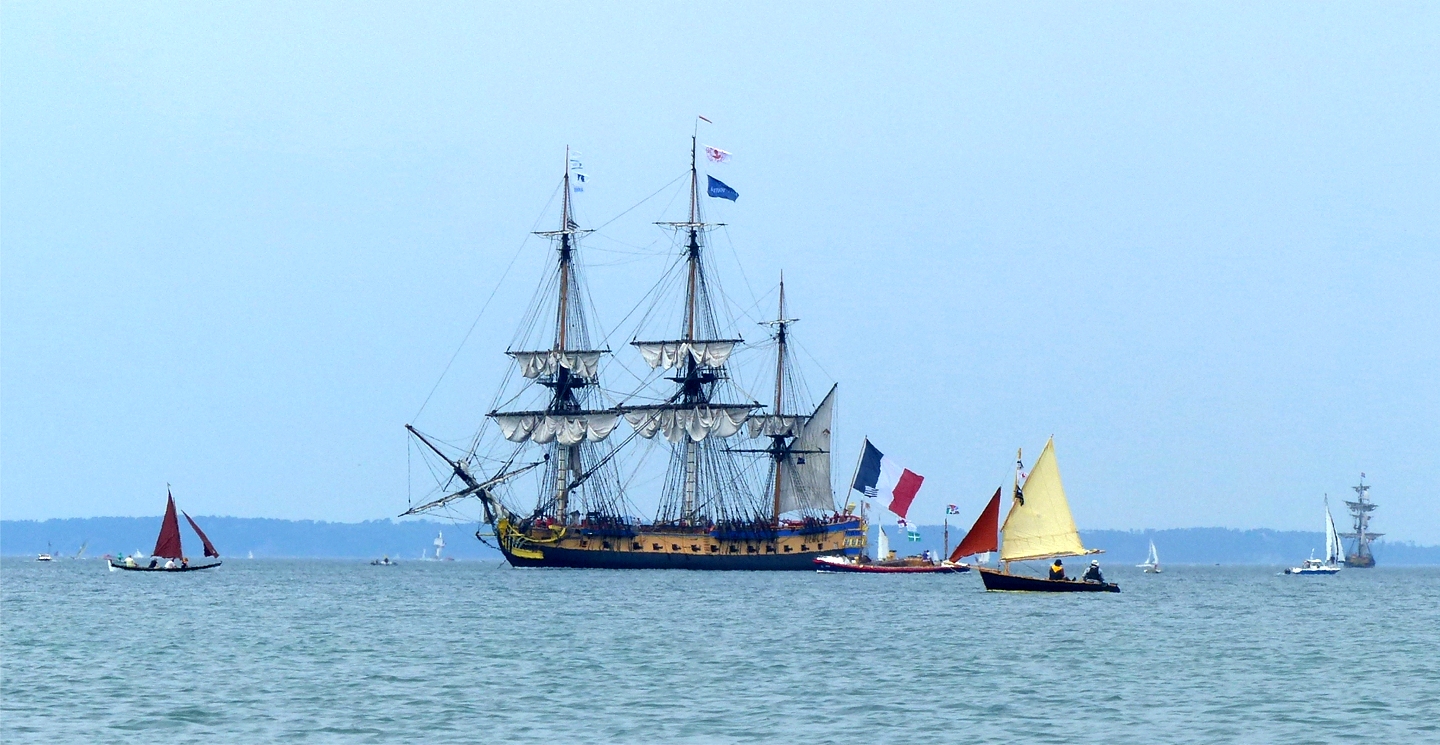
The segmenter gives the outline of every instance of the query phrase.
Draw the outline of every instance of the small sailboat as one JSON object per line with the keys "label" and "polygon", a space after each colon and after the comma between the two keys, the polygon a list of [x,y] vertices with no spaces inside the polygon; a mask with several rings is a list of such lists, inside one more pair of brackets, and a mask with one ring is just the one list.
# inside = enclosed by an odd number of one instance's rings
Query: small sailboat
{"label": "small sailboat", "polygon": [[442,551],[445,547],[445,543],[443,537],[443,531],[438,531],[436,540],[434,539],[433,544],[435,548],[434,560],[440,560]]}
{"label": "small sailboat", "polygon": [[[1010,563],[1095,554],[1101,550],[1085,548],[1081,541],[1065,495],[1051,437],[1022,486],[1020,480],[1022,465],[1017,452],[1016,476],[1011,509],[1000,531],[999,551],[1002,568],[998,570],[982,567],[978,569],[987,591],[1068,592],[1120,592],[1115,583],[1044,578],[1015,574],[1010,571]],[[990,501],[994,508],[994,517],[998,520],[998,495]],[[977,538],[980,548],[989,549],[989,541]],[[985,523],[986,515],[982,515],[977,527]],[[982,526],[992,531],[989,523]]]}
{"label": "small sailboat", "polygon": [[1150,539],[1147,557],[1142,564],[1137,565],[1137,568],[1142,568],[1145,573],[1153,573],[1157,574],[1162,572],[1158,559],[1158,555],[1153,540]]}
{"label": "small sailboat", "polygon": [[[167,506],[155,547],[151,554],[151,559],[146,565],[138,561],[134,555],[119,563],[112,559],[107,561],[110,570],[169,572],[197,571],[221,566],[221,561],[191,566],[183,553],[176,506],[173,497],[167,487]],[[204,556],[218,559],[220,555],[206,535],[192,518],[181,511],[188,523],[202,541]],[[164,564],[159,563],[161,559],[165,560]]]}
{"label": "small sailboat", "polygon": [[38,555],[36,560],[40,562],[50,562],[54,560],[53,549],[47,541],[47,551]]}
{"label": "small sailboat", "polygon": [[1313,554],[1298,567],[1292,567],[1285,569],[1284,573],[1288,575],[1319,575],[1326,576],[1336,574],[1341,570],[1344,557],[1343,549],[1339,535],[1328,507],[1328,496],[1325,501],[1326,535],[1326,558],[1322,561],[1314,558]]}

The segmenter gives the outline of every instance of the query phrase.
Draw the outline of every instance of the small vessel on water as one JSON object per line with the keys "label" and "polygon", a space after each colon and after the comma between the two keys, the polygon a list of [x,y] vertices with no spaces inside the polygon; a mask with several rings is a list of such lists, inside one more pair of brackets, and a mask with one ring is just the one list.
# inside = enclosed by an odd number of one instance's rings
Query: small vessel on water
{"label": "small vessel on water", "polygon": [[433,542],[435,549],[433,560],[440,560],[442,551],[445,547],[445,543],[443,537],[443,531],[439,531],[436,538]]}
{"label": "small vessel on water", "polygon": [[54,561],[53,548],[47,541],[47,551],[43,553],[38,554],[36,560],[40,562],[49,562]]}
{"label": "small vessel on water", "polygon": [[1328,496],[1325,501],[1326,537],[1326,556],[1323,561],[1314,558],[1312,550],[1312,556],[1304,561],[1300,567],[1291,567],[1284,570],[1285,575],[1333,575],[1341,571],[1341,564],[1343,553],[1340,537],[1328,507]]}
{"label": "small vessel on water", "polygon": [[[1021,479],[1023,465],[1018,450],[1012,506],[1000,531],[1002,537],[998,544],[1002,569],[977,568],[988,591],[1060,592],[1120,592],[1116,583],[1043,578],[1012,573],[1010,564],[1018,562],[1088,555],[1102,552],[1097,549],[1088,549],[1082,544],[1065,495],[1051,437],[1022,486]],[[978,548],[989,549],[989,541],[977,537]],[[998,519],[998,492],[991,502]],[[963,541],[957,551],[967,547]]]}
{"label": "small vessel on water", "polygon": [[[183,572],[204,570],[220,566],[222,562],[216,561],[206,564],[190,565],[188,558],[184,556],[176,506],[172,495],[167,486],[167,507],[149,564],[140,564],[133,555],[118,563],[114,559],[106,560],[110,570],[165,572]],[[205,557],[218,559],[220,555],[206,535],[190,515],[180,511],[202,542]],[[161,559],[165,560],[164,565],[160,564]]]}
{"label": "small vessel on water", "polygon": [[1147,557],[1143,563],[1137,565],[1137,568],[1142,568],[1145,573],[1157,574],[1162,572],[1158,559],[1157,551],[1153,540],[1150,540]]}
{"label": "small vessel on water", "polygon": [[380,559],[371,561],[369,565],[376,566],[397,566],[398,562],[391,561],[387,555]]}
{"label": "small vessel on water", "polygon": [[1371,568],[1376,564],[1371,549],[1371,542],[1384,534],[1370,532],[1369,527],[1370,514],[1377,506],[1369,500],[1368,494],[1370,487],[1364,483],[1365,475],[1362,471],[1360,484],[1352,488],[1357,494],[1357,500],[1345,502],[1352,515],[1354,527],[1353,532],[1341,534],[1343,538],[1354,540],[1354,549],[1344,557],[1344,566],[1356,568]]}

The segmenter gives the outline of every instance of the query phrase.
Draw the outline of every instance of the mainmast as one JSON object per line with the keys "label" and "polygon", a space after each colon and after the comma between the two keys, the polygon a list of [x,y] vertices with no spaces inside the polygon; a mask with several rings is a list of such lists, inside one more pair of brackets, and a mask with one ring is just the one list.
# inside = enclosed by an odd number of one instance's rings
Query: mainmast
{"label": "mainmast", "polygon": [[[571,193],[570,150],[567,145],[566,151],[561,220],[559,234],[559,267],[560,277],[554,350],[561,355],[566,351],[570,281],[573,258],[572,245],[574,223],[571,217]],[[568,522],[568,501],[571,463],[576,454],[574,445],[565,445],[556,443],[555,512],[562,522]],[[553,397],[550,411],[557,413],[572,411],[579,408],[575,403],[570,384],[570,370],[562,366],[557,371]]]}
{"label": "mainmast", "polygon": [[[788,325],[798,320],[786,318],[784,278],[782,272],[779,287],[778,311],[776,320],[768,324],[775,328],[777,344],[773,414],[780,421],[785,421],[783,408],[785,371],[785,363],[787,355]],[[781,512],[783,468],[781,466],[785,453],[785,439],[787,435],[794,436],[793,432],[783,431],[773,436],[772,454],[775,459],[773,490],[773,519],[778,527]]]}

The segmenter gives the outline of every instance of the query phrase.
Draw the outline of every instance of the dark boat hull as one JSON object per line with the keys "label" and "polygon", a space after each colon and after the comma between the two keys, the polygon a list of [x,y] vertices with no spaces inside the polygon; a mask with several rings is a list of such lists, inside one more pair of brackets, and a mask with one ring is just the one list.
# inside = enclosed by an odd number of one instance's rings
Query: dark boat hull
{"label": "dark boat hull", "polygon": [[109,561],[109,566],[113,569],[129,571],[152,572],[170,573],[200,571],[217,567],[221,565],[219,561],[209,564],[191,566],[183,567],[167,568],[159,566],[152,568],[148,566],[128,566],[124,564],[117,564],[113,561]]}
{"label": "dark boat hull", "polygon": [[1120,592],[1118,585],[1113,583],[1098,583],[1068,580],[1054,580],[1003,573],[992,569],[978,568],[987,591],[1031,592]]}
{"label": "dark boat hull", "polygon": [[1375,566],[1375,561],[1372,555],[1367,555],[1363,556],[1356,554],[1351,554],[1346,557],[1344,561],[1345,566],[1353,568],[1371,568]]}
{"label": "dark boat hull", "polygon": [[727,555],[657,552],[640,552],[574,549],[551,547],[542,550],[543,558],[535,559],[507,553],[507,559],[513,566],[606,569],[674,569],[736,571],[813,571],[815,567],[813,560],[818,556],[843,556],[844,549],[830,551],[784,554]]}

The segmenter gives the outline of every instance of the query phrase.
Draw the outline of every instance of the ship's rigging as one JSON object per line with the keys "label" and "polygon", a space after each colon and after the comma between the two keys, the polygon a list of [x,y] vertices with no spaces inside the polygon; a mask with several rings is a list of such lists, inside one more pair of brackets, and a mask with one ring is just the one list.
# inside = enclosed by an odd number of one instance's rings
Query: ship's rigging
{"label": "ship's rigging", "polygon": [[[746,341],[717,313],[717,299],[723,296],[708,264],[707,236],[721,224],[706,222],[702,214],[695,160],[696,140],[692,137],[688,210],[684,220],[656,223],[673,233],[678,258],[645,299],[637,331],[628,345],[648,369],[631,391],[603,387],[600,378],[615,364],[629,371],[603,333],[595,334],[580,254],[582,241],[589,233],[574,216],[568,154],[558,227],[534,233],[552,243],[555,260],[507,353],[514,363],[487,418],[497,426],[482,429],[459,453],[406,425],[426,453],[442,459],[440,495],[404,514],[445,512],[461,499],[476,497],[482,503],[486,524],[509,519],[522,533],[573,526],[630,536],[640,527],[772,542],[786,515],[802,523],[835,514],[829,456],[835,387],[813,408],[790,350],[790,326],[782,279],[776,320],[763,322],[772,331],[774,388],[768,409],[734,379],[731,363]],[[653,516],[643,521],[627,494],[650,485],[640,474],[654,452],[667,453]],[[662,326],[664,288],[679,290],[678,325]],[[519,508],[515,487],[524,481],[533,484],[533,508]],[[481,462],[494,473],[486,478],[471,472]],[[503,393],[512,382],[520,388],[508,396]],[[449,485],[458,480],[464,487],[454,492]],[[767,343],[751,352],[770,351]],[[621,459],[622,451],[641,451]]]}

